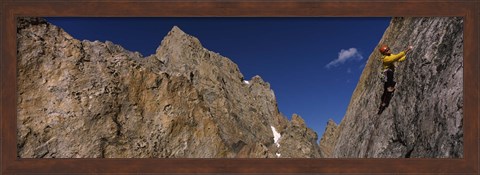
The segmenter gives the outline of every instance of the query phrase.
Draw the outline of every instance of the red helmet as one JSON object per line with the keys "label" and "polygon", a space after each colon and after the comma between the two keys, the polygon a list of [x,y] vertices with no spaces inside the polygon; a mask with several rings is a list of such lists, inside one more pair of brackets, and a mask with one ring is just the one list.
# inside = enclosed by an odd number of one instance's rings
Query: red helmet
{"label": "red helmet", "polygon": [[386,45],[382,45],[379,49],[380,53],[385,54],[391,49]]}

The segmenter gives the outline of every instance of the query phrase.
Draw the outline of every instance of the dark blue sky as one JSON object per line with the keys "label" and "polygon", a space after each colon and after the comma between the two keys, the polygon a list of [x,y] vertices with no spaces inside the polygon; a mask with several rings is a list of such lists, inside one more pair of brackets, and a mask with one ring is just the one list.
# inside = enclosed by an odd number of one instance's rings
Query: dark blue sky
{"label": "dark blue sky", "polygon": [[350,98],[360,76],[367,59],[378,43],[389,24],[391,18],[342,18],[338,17],[308,18],[249,18],[238,17],[234,18],[47,18],[48,21],[62,28],[74,37],[81,40],[86,39],[91,41],[98,40],[103,42],[107,40],[120,45],[131,51],[137,51],[146,56],[153,54],[163,38],[175,24],[185,32],[198,38],[204,47],[231,59],[238,65],[240,70],[247,80],[256,75],[260,75],[265,81],[269,82],[275,93],[280,111],[290,119],[293,113],[297,113],[305,120],[308,126],[316,131],[321,138],[329,118],[333,119],[337,124],[341,121],[346,111]]}

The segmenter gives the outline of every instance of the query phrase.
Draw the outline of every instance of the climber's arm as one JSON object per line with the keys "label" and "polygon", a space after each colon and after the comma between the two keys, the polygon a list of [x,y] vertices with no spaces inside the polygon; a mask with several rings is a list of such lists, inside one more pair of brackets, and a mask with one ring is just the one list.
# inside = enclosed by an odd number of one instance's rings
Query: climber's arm
{"label": "climber's arm", "polygon": [[406,56],[405,52],[401,52],[395,55],[386,56],[383,61],[385,63],[392,63],[396,61],[400,61],[398,60],[403,59],[402,61],[404,61],[406,59],[405,54]]}
{"label": "climber's arm", "polygon": [[408,48],[404,51],[402,51],[406,54],[405,55],[401,57],[398,61],[399,62],[405,61],[406,59],[406,55],[412,48],[413,50],[413,46],[408,46]]}

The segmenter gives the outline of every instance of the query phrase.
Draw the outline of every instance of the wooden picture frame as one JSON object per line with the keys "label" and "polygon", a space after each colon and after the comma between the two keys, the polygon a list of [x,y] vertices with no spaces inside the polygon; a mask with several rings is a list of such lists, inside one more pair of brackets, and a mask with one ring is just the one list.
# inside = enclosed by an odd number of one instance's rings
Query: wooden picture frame
{"label": "wooden picture frame", "polygon": [[[479,101],[479,27],[480,1],[461,1],[447,0],[439,2],[431,1],[416,1],[412,0],[399,2],[392,1],[332,2],[304,1],[297,0],[271,1],[212,1],[208,0],[200,1],[94,1],[87,0],[61,1],[49,1],[3,0],[1,4],[0,11],[1,19],[0,52],[1,98],[0,146],[1,150],[1,174],[44,174],[65,173],[90,174],[105,173],[109,174],[168,173],[324,173],[426,173],[479,174]],[[232,17],[365,17],[416,16],[457,16],[464,17],[464,148],[463,158],[457,159],[334,159],[149,159],[23,159],[17,158],[16,129],[17,101],[16,84],[16,18],[24,16],[54,17],[153,17],[157,16],[168,17],[216,17],[221,16]]]}

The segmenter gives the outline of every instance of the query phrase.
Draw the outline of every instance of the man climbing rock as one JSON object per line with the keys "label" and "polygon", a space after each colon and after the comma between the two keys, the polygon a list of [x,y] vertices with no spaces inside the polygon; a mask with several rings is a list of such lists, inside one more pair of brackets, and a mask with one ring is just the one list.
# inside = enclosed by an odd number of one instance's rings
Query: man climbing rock
{"label": "man climbing rock", "polygon": [[384,79],[384,91],[381,97],[381,102],[378,114],[381,114],[384,110],[389,104],[390,100],[393,95],[393,93],[395,90],[395,86],[396,82],[394,80],[395,65],[393,64],[396,62],[401,62],[405,60],[406,60],[406,54],[414,47],[410,46],[405,50],[397,54],[392,54],[390,48],[386,45],[384,45],[379,48],[379,50],[382,55],[381,59]]}

